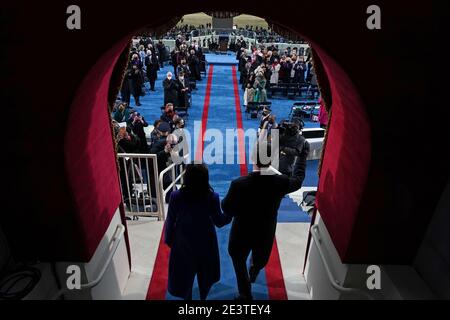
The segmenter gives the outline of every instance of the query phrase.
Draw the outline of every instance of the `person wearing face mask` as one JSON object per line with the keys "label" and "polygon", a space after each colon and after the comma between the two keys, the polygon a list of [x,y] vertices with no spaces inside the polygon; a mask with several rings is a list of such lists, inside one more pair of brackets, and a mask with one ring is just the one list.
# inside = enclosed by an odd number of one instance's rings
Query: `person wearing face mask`
{"label": "person wearing face mask", "polygon": [[150,84],[150,89],[151,91],[155,91],[155,82],[157,78],[157,72],[159,68],[157,57],[153,54],[151,50],[147,50],[147,56],[145,57],[146,73],[148,79]]}
{"label": "person wearing face mask", "polygon": [[139,53],[138,51],[140,61],[144,61],[146,56],[146,51],[144,46],[142,45],[140,45],[138,49],[139,49]]}
{"label": "person wearing face mask", "polygon": [[191,76],[190,79],[194,81],[198,81],[201,80],[200,73],[200,63],[198,58],[195,53],[195,50],[193,49],[192,48],[190,56],[188,58],[188,66],[191,72]]}
{"label": "person wearing face mask", "polygon": [[143,66],[142,62],[138,53],[133,53],[132,57],[130,62],[132,66],[136,66],[138,68],[136,69],[142,70]]}
{"label": "person wearing face mask", "polygon": [[272,71],[270,79],[270,84],[278,84],[279,80],[279,75],[280,67],[281,67],[279,63],[278,64],[278,59],[275,59],[273,64],[271,66],[271,71]]}
{"label": "person wearing face mask", "polygon": [[177,73],[178,77],[182,72],[188,79],[191,74],[191,71],[189,67],[186,62],[186,59],[182,59],[180,62],[180,65],[178,65],[177,69]]}
{"label": "person wearing face mask", "polygon": [[272,110],[269,107],[265,106],[264,107],[262,112],[261,119],[259,129],[261,129],[267,127],[267,123],[272,124],[270,125],[275,125],[275,118],[272,114]]}
{"label": "person wearing face mask", "polygon": [[291,74],[292,66],[292,62],[290,57],[286,57],[284,61],[281,64],[280,75],[281,73],[281,79],[283,83],[289,83]]}
{"label": "person wearing face mask", "polygon": [[139,151],[144,154],[148,153],[148,146],[144,129],[146,127],[148,127],[148,124],[140,113],[134,112],[131,117],[130,122],[130,126],[132,130],[133,133],[138,137],[140,141],[139,146]]}
{"label": "person wearing face mask", "polygon": [[203,52],[201,46],[200,47],[198,43],[194,45],[195,52],[197,57],[198,57],[198,58],[200,61],[203,55]]}
{"label": "person wearing face mask", "polygon": [[240,72],[240,76],[239,83],[242,84],[243,84],[244,80],[247,76],[248,74],[245,66],[247,62],[247,58],[246,54],[245,49],[241,49],[239,52],[239,56],[238,71]]}
{"label": "person wearing face mask", "polygon": [[188,47],[188,51],[191,52],[191,50],[194,50],[195,52],[195,47],[197,43],[196,40],[193,40]]}
{"label": "person wearing face mask", "polygon": [[187,108],[189,106],[188,103],[189,83],[188,79],[185,78],[185,74],[182,72],[179,73],[178,82],[178,103],[177,107],[183,108]]}
{"label": "person wearing face mask", "polygon": [[[188,54],[187,52],[187,48],[185,44],[182,44],[176,58],[177,60],[177,65],[178,67],[182,65],[184,60],[184,64],[185,62]],[[178,70],[177,71],[178,73]]]}
{"label": "person wearing face mask", "polygon": [[241,35],[240,40],[240,48],[245,48],[245,49],[247,48],[247,44]]}
{"label": "person wearing face mask", "polygon": [[252,60],[251,57],[246,57],[247,60],[241,73],[242,77],[243,75],[242,85],[242,89],[245,90],[246,90],[248,82],[250,81],[250,76],[252,64]]}
{"label": "person wearing face mask", "polygon": [[170,132],[172,132],[175,128],[174,119],[176,115],[175,110],[174,112],[174,107],[172,103],[169,103],[165,105],[164,113],[160,116],[161,121],[168,123],[170,127]]}
{"label": "person wearing face mask", "polygon": [[177,37],[176,41],[175,42],[176,47],[179,48],[180,48],[180,47],[182,43],[182,37],[180,33]]}
{"label": "person wearing face mask", "polygon": [[256,92],[254,101],[257,102],[265,102],[267,101],[266,88],[266,82],[265,74],[266,68],[264,64],[263,64],[255,70],[255,81],[253,87],[255,88]]}
{"label": "person wearing face mask", "polygon": [[130,91],[134,98],[136,106],[141,106],[140,100],[140,96],[142,93],[142,76],[137,64],[132,64],[132,68],[128,69],[128,71],[126,75],[127,80]]}
{"label": "person wearing face mask", "polygon": [[298,64],[296,68],[296,74],[295,72],[296,81],[299,83],[304,83],[305,81],[305,75],[306,65],[305,65],[303,56],[299,56],[298,59]]}
{"label": "person wearing face mask", "polygon": [[174,69],[174,73],[176,77],[177,75],[178,59],[178,54],[179,52],[177,48],[175,48],[171,53],[171,57],[172,65]]}
{"label": "person wearing face mask", "polygon": [[163,68],[164,67],[164,63],[166,56],[166,49],[164,43],[160,39],[158,43],[156,46],[158,53],[159,58],[160,68]]}
{"label": "person wearing face mask", "polygon": [[177,105],[178,101],[178,86],[177,81],[174,80],[171,72],[168,72],[166,78],[163,82],[164,94],[164,105],[166,105],[170,103],[174,105]]}

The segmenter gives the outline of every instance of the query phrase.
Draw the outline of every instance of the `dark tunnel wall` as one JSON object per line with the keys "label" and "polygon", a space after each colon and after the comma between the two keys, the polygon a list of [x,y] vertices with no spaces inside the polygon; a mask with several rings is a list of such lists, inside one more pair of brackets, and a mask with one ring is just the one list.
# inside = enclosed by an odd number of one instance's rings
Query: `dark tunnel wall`
{"label": "dark tunnel wall", "polygon": [[[235,10],[264,17],[300,33],[317,45],[320,60],[328,57],[337,64],[360,95],[354,99],[364,105],[370,131],[370,165],[364,174],[352,176],[352,159],[337,158],[348,170],[334,181],[334,190],[326,189],[326,179],[321,181],[319,207],[329,230],[338,230],[344,225],[345,235],[331,231],[333,238],[345,237],[346,241],[338,241],[337,247],[342,259],[350,263],[366,262],[370,263],[409,264],[413,259],[449,174],[449,157],[444,151],[448,135],[442,127],[433,128],[433,137],[417,134],[425,128],[418,117],[429,112],[431,95],[437,91],[429,84],[433,77],[433,68],[423,58],[436,55],[429,39],[433,32],[433,26],[429,24],[432,12],[428,4],[415,4],[405,1],[392,2],[378,1],[382,11],[382,30],[372,31],[366,28],[366,9],[372,1],[348,1],[344,3],[330,1],[300,2],[304,14],[287,16],[284,10],[273,10],[273,3],[256,6],[252,3],[231,0],[221,3],[173,0],[169,8],[156,10],[154,2],[144,2],[130,15],[130,3],[112,3],[105,1],[84,1],[51,3],[20,1],[5,4],[2,14],[2,40],[5,44],[1,61],[3,100],[14,133],[6,142],[8,166],[5,178],[8,183],[5,214],[0,215],[2,227],[15,254],[20,258],[58,260],[90,260],[96,241],[119,202],[116,176],[105,177],[102,171],[92,170],[90,176],[80,162],[91,159],[93,166],[111,165],[112,153],[109,148],[106,134],[96,141],[96,148],[86,149],[86,154],[78,156],[69,152],[72,139],[65,145],[66,137],[77,136],[77,122],[70,122],[74,115],[74,100],[94,106],[93,97],[78,89],[91,70],[106,70],[104,54],[127,44],[119,41],[146,25],[157,26],[168,22],[175,16],[201,11]],[[80,134],[84,139],[105,131],[106,119],[103,114],[91,113],[102,109],[97,98],[94,109],[76,109],[99,123],[95,126],[79,126]],[[82,13],[82,29],[75,31],[66,30],[66,7],[72,4],[80,5]],[[334,196],[333,191],[344,196],[347,189],[338,189],[344,184],[352,189],[352,179],[361,190],[351,190],[354,212],[347,217],[339,211],[348,199]],[[362,137],[354,133],[341,142],[358,153],[366,147],[360,144]],[[100,187],[94,192],[81,192],[83,185]],[[433,109],[438,114],[444,109],[444,105],[434,104]],[[333,164],[333,154],[326,153],[324,161]],[[428,149],[433,151],[433,158],[424,159]],[[90,212],[95,207],[102,207],[98,215]],[[356,172],[365,166],[355,163]],[[345,86],[332,93],[345,92]],[[96,159],[96,152],[106,156]],[[99,96],[105,93],[103,88],[98,92]]]}

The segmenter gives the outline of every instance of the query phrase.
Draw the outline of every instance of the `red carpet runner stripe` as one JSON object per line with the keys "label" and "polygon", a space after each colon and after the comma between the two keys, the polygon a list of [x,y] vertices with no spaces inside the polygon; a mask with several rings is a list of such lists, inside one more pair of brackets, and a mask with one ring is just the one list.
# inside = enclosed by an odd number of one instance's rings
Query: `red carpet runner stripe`
{"label": "red carpet runner stripe", "polygon": [[204,143],[204,136],[207,126],[208,114],[209,112],[210,98],[212,79],[214,65],[210,65],[209,67],[207,83],[205,96],[203,110],[202,119],[201,121],[202,125],[201,130],[199,134],[196,153],[195,154],[195,161],[201,161],[203,157]]}
{"label": "red carpet runner stripe", "polygon": [[170,249],[164,242],[164,228],[163,228],[156,257],[151,279],[147,294],[146,300],[165,300],[166,296],[167,287],[168,281],[168,268]]}
{"label": "red carpet runner stripe", "polygon": [[247,175],[248,171],[246,163],[246,155],[244,135],[241,107],[240,100],[237,77],[236,72],[236,68],[233,64],[232,69],[232,73],[234,89],[235,107],[237,124],[238,138],[238,153],[239,157],[238,162],[240,165],[240,172],[241,176]]}
{"label": "red carpet runner stripe", "polygon": [[[168,269],[170,249],[164,242],[164,229],[163,227],[156,258],[147,294],[146,300],[165,300],[166,296],[168,281]],[[213,65],[209,66],[207,83],[202,118],[202,125],[198,140],[197,148],[195,156],[195,160],[201,160],[202,158],[204,146],[204,142],[203,138],[206,130],[210,100],[211,89],[213,70]]]}
{"label": "red carpet runner stripe", "polygon": [[275,237],[270,257],[268,263],[265,268],[266,278],[270,300],[287,300],[287,294],[285,286],[281,263],[277,246],[277,242]]}
{"label": "red carpet runner stripe", "polygon": [[[287,300],[287,295],[282,270],[276,239],[274,241],[270,258],[265,268],[266,278],[268,288],[269,298],[271,300]],[[232,72],[234,89],[236,113],[238,136],[238,143],[239,157],[240,171],[241,175],[247,175],[248,171],[246,163],[246,156],[242,115],[236,70],[236,66],[232,66]]]}

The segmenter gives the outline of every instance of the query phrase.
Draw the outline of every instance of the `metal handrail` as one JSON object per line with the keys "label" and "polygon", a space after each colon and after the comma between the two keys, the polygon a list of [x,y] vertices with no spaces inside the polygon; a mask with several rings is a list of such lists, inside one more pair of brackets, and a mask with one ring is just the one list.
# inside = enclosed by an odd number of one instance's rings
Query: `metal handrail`
{"label": "metal handrail", "polygon": [[340,281],[335,278],[332,273],[328,262],[323,251],[322,244],[322,239],[320,235],[319,228],[317,224],[316,224],[311,227],[311,233],[314,240],[317,246],[319,254],[325,267],[328,278],[332,286],[335,290],[349,294],[353,294],[357,295],[362,296],[370,300],[374,300],[374,298],[368,293],[360,289],[356,288],[351,288],[345,287],[340,284]]}
{"label": "metal handrail", "polygon": [[[160,221],[163,215],[160,208],[161,200],[161,195],[158,188],[158,178],[157,174],[150,175],[151,171],[155,173],[158,172],[157,163],[157,156],[153,154],[119,153],[118,156],[120,162],[123,158],[123,163],[126,186],[126,192],[128,196],[128,202],[125,201],[126,195],[122,194],[124,203],[130,207],[127,210],[126,215],[131,216],[144,216],[157,217]],[[126,161],[128,159],[139,160],[139,170],[142,176],[143,173],[141,160],[145,160],[144,163],[147,169],[146,174],[147,181],[144,184],[143,179],[137,183],[134,169],[130,177],[128,175],[128,167]],[[142,191],[144,191],[144,186],[146,186],[149,196],[150,206],[151,210],[148,212],[145,205],[145,196],[142,198],[143,202],[143,206],[139,206],[139,199],[136,192],[133,199],[131,195],[130,183],[136,186],[141,186]],[[157,209],[153,211],[152,196],[154,196],[158,205]],[[155,195],[152,194],[151,179],[153,179],[154,185],[156,188]],[[137,210],[133,209],[132,199],[136,202],[135,206]],[[122,188],[122,182],[120,179],[121,187]],[[151,163],[149,163],[149,159],[151,159]],[[149,169],[151,165],[152,170]],[[145,178],[143,175],[142,178]]]}
{"label": "metal handrail", "polygon": [[209,36],[214,35],[212,36],[217,36],[221,34],[228,34],[231,36],[238,37],[242,36],[247,38],[256,39],[257,35],[255,31],[245,30],[236,29],[230,28],[209,28],[207,29],[196,29],[189,32],[191,38],[198,37]]}
{"label": "metal handrail", "polygon": [[162,219],[165,220],[165,216],[166,217],[164,204],[165,198],[170,189],[174,187],[179,180],[184,176],[185,170],[181,171],[179,175],[175,178],[173,180],[169,186],[165,189],[164,190],[163,182],[164,176],[167,172],[171,171],[173,176],[175,176],[175,166],[185,164],[189,157],[189,153],[183,156],[183,162],[181,163],[174,163],[170,164],[167,168],[161,171],[159,175],[159,184],[161,192],[161,199],[160,206],[162,214]]}
{"label": "metal handrail", "polygon": [[[100,283],[104,276],[107,269],[111,262],[123,236],[125,231],[125,226],[122,224],[118,224],[114,234],[111,240],[112,248],[101,270],[98,275],[94,280],[87,283],[81,284],[80,289],[78,290],[83,290],[95,287]],[[52,300],[56,300],[64,294],[68,292],[73,291],[65,288],[58,291],[52,298]]]}

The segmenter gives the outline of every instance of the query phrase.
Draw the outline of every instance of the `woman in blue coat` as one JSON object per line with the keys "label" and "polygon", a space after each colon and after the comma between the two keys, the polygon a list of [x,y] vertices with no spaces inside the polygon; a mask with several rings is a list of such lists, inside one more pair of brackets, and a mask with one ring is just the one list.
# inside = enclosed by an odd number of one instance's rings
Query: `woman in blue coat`
{"label": "woman in blue coat", "polygon": [[215,226],[221,227],[231,222],[231,218],[222,213],[220,205],[219,195],[213,191],[209,184],[209,175],[207,167],[202,164],[187,164],[184,178],[184,182],[180,190],[172,192],[165,227],[165,242],[171,248],[169,266],[168,290],[171,295],[188,300],[192,300],[192,289],[195,276],[197,277],[201,300],[205,300],[212,285],[220,280],[220,265],[218,245]]}

